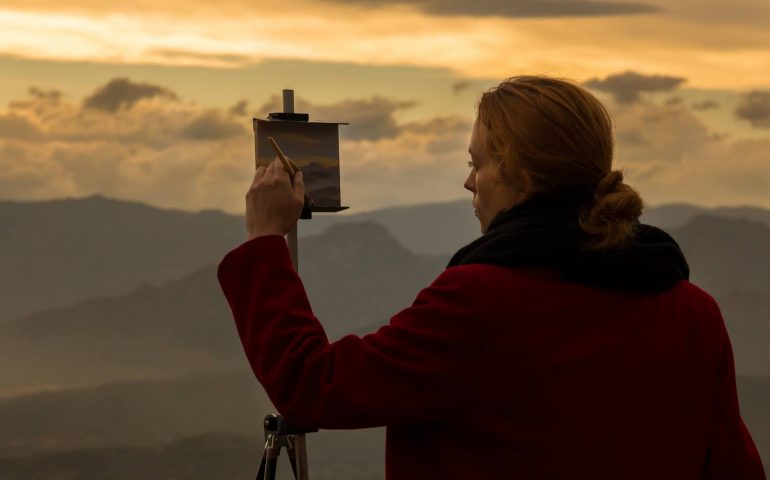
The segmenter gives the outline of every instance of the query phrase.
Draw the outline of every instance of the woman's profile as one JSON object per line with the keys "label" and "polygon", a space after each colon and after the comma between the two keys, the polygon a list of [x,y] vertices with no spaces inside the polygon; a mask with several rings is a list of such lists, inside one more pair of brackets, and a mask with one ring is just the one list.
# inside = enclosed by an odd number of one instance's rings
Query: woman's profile
{"label": "woman's profile", "polygon": [[611,115],[592,94],[571,81],[539,75],[509,78],[481,95],[469,145],[470,171],[463,187],[470,192],[482,235],[455,253],[446,268],[386,325],[363,338],[352,334],[330,343],[308,300],[301,280],[293,270],[284,235],[293,227],[303,206],[304,187],[301,172],[292,181],[277,161],[258,169],[246,196],[248,240],[227,254],[218,267],[218,275],[250,365],[276,408],[292,423],[329,430],[386,426],[386,478],[402,480],[490,478],[563,479],[765,479],[761,460],[739,413],[732,350],[719,307],[709,294],[690,282],[687,260],[672,237],[656,227],[639,223],[644,202],[614,168]]}

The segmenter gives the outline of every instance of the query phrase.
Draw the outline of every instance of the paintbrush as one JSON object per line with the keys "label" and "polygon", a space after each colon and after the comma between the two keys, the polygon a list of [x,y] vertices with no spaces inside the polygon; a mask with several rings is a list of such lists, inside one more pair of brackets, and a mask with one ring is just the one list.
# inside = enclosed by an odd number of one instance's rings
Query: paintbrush
{"label": "paintbrush", "polygon": [[299,167],[286,157],[272,136],[268,136],[267,139],[273,148],[275,152],[283,164],[285,169],[289,174],[292,179],[293,179],[296,173],[300,170]]}
{"label": "paintbrush", "polygon": [[[279,158],[282,162],[286,171],[288,172],[292,181],[293,181],[295,174],[300,171],[299,167],[284,154],[272,136],[268,136],[267,139],[273,148]],[[314,202],[307,192],[305,194],[305,201],[306,205],[310,206],[314,205]]]}

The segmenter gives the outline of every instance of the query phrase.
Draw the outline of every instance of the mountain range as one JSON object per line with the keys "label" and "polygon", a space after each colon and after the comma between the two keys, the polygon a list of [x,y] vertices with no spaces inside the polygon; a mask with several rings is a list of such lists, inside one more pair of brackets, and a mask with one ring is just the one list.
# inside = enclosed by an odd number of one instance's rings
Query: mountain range
{"label": "mountain range", "polygon": [[[242,365],[243,357],[229,310],[216,278],[216,265],[210,264],[179,279],[157,286],[145,282],[124,296],[94,298],[65,307],[49,309],[0,323],[0,365],[15,365],[0,377],[0,395],[33,390],[38,386],[53,388],[93,385],[117,379],[151,379],[218,371]],[[430,282],[440,271],[446,259],[411,254],[377,224],[366,222],[347,225],[333,225],[327,232],[305,242],[307,260],[300,263],[300,271],[315,313],[322,321],[331,339],[347,333],[374,329],[378,325],[385,324],[393,313],[411,303],[419,290]]]}
{"label": "mountain range", "polygon": [[[49,308],[64,306],[95,297],[123,295],[144,283],[156,285],[179,278],[199,268],[218,261],[227,251],[246,239],[244,217],[213,210],[193,212],[156,208],[142,203],[122,201],[95,195],[90,197],[30,202],[0,201],[0,271],[7,272],[0,279],[3,300],[0,304],[0,322]],[[314,214],[313,220],[302,220],[298,228],[300,239],[312,237],[326,231],[330,225],[369,221],[382,225],[404,248],[413,253],[449,257],[458,249],[481,234],[469,199],[450,202],[389,208],[362,213]],[[647,208],[641,220],[665,229],[681,227],[698,215],[706,214],[722,218],[744,219],[770,226],[770,211],[753,207],[735,207],[707,209],[691,205],[675,204]],[[307,255],[302,244],[300,248],[300,265]]]}
{"label": "mountain range", "polygon": [[[7,274],[0,281],[0,372],[0,471],[23,472],[19,478],[91,478],[85,473],[67,476],[62,465],[68,462],[123,461],[141,458],[163,471],[171,463],[185,469],[175,454],[201,449],[205,458],[230,459],[246,471],[244,444],[260,437],[260,417],[273,407],[247,369],[228,308],[216,280],[216,265],[226,252],[244,241],[243,218],[214,211],[191,213],[96,197],[42,202],[0,202],[0,265]],[[348,333],[364,334],[375,330],[412,300],[444,267],[455,249],[478,236],[478,225],[468,202],[450,202],[347,215],[321,215],[300,225],[300,271],[311,305],[332,339]],[[684,204],[649,208],[643,221],[663,227],[679,242],[690,264],[693,282],[710,292],[719,302],[733,343],[744,417],[766,460],[770,459],[770,348],[770,211],[750,208],[702,209]],[[322,457],[312,457],[320,478],[331,478],[340,471],[359,472],[334,478],[382,478],[382,472],[366,465],[382,465],[382,429],[365,432],[318,432],[318,453],[333,444],[339,446],[333,465]],[[34,468],[51,468],[50,475]]]}

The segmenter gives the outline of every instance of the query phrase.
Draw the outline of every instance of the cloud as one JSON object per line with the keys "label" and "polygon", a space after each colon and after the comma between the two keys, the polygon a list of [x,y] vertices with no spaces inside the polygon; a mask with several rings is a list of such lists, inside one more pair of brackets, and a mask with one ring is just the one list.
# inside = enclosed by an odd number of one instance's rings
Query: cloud
{"label": "cloud", "polygon": [[[470,193],[463,186],[467,171],[467,149],[473,119],[454,115],[437,117],[419,121],[400,122],[396,116],[399,111],[411,108],[417,103],[410,100],[396,100],[376,95],[368,98],[344,100],[327,104],[312,103],[300,97],[295,97],[295,112],[310,112],[310,121],[328,121],[351,122],[340,129],[340,142],[342,197],[343,205],[351,205],[353,212],[386,206],[456,199]],[[258,110],[260,117],[272,111],[282,111],[281,97],[275,95]]]}
{"label": "cloud", "polygon": [[36,98],[43,99],[55,102],[59,101],[61,97],[61,91],[57,90],[44,90],[34,86],[31,86],[29,90],[30,95]]}
{"label": "cloud", "polygon": [[595,78],[587,80],[584,85],[589,88],[611,93],[619,104],[629,104],[639,101],[641,92],[671,91],[676,88],[687,79],[679,77],[660,75],[647,75],[641,74],[631,71],[627,71],[623,73],[610,75],[602,80]]}
{"label": "cloud", "polygon": [[[112,111],[85,107],[81,101],[31,92],[28,97],[12,101],[0,113],[0,151],[0,195],[4,198],[31,200],[100,194],[121,199],[142,201],[162,207],[192,210],[218,208],[243,214],[243,197],[254,174],[254,146],[250,119],[240,114],[249,111],[247,102],[221,108],[205,108],[185,100],[162,95],[138,100],[130,107]],[[415,103],[376,95],[368,98],[352,98],[330,103],[316,103],[298,97],[296,110],[311,112],[311,120],[350,121],[351,125],[340,128],[342,203],[351,206],[351,213],[387,206],[472,198],[462,185],[468,173],[466,152],[473,118],[455,115],[405,121],[397,115]],[[606,103],[616,125],[616,167],[626,170],[628,180],[652,204],[675,201],[687,201],[705,205],[744,203],[770,207],[770,194],[765,186],[770,182],[770,135],[753,139],[729,138],[710,131],[687,105],[664,106],[650,102],[621,103],[611,99]],[[259,115],[279,110],[277,96],[264,103]]]}
{"label": "cloud", "polygon": [[234,65],[243,65],[253,60],[253,58],[247,55],[223,53],[207,53],[191,50],[160,48],[150,48],[145,51],[145,54],[148,58],[161,63],[169,63],[179,65],[198,65],[203,64],[215,67],[230,67]]}
{"label": "cloud", "polygon": [[704,110],[715,109],[719,107],[719,103],[713,100],[706,100],[699,102],[695,102],[690,106],[696,110]]}
{"label": "cloud", "polygon": [[44,199],[64,196],[72,192],[69,174],[59,165],[51,161],[50,155],[42,149],[39,142],[28,142],[17,140],[0,139],[0,190],[3,199],[16,199],[20,200],[33,199]]}
{"label": "cloud", "polygon": [[247,115],[248,101],[243,99],[237,102],[232,106],[228,110],[228,114],[231,116],[243,116]]}
{"label": "cloud", "polygon": [[712,131],[688,109],[680,105],[668,106],[644,102],[630,104],[614,103],[607,104],[617,130],[614,168],[625,169],[627,181],[640,191],[644,200],[654,205],[669,202],[689,202],[709,206],[747,204],[770,206],[770,198],[766,187],[770,182],[770,158],[765,154],[770,148],[770,136],[757,139],[733,139]]}
{"label": "cloud", "polygon": [[0,130],[8,135],[0,135],[0,191],[3,197],[24,200],[82,196],[98,193],[113,197],[144,201],[161,206],[190,209],[218,207],[232,209],[243,192],[233,186],[234,177],[249,178],[253,165],[253,144],[249,122],[239,123],[224,111],[217,109],[204,109],[192,103],[181,101],[166,88],[115,79],[106,85],[130,85],[122,91],[102,87],[88,97],[109,108],[93,108],[82,102],[62,100],[61,95],[49,95],[32,89],[28,98],[11,102],[6,109],[0,109]]}
{"label": "cloud", "polygon": [[99,89],[83,101],[83,107],[103,110],[109,112],[115,112],[122,107],[129,108],[141,99],[159,96],[174,99],[178,98],[175,93],[163,87],[147,83],[137,83],[133,82],[127,78],[115,78]]}
{"label": "cloud", "polygon": [[666,169],[679,169],[690,155],[698,154],[701,150],[714,147],[716,143],[707,127],[688,110],[681,108],[643,103],[609,105],[616,130],[616,158],[627,167],[641,171],[649,169],[654,165]]}
{"label": "cloud", "polygon": [[[13,101],[0,112],[0,197],[21,200],[33,200],[99,194],[122,199],[142,201],[163,207],[190,210],[217,208],[240,213],[244,206],[243,197],[253,175],[254,147],[250,118],[243,118],[249,103],[243,100],[227,108],[205,108],[170,95],[151,95],[114,110],[88,107],[80,101],[30,90],[29,97]],[[352,125],[341,128],[342,175],[345,179],[342,195],[358,210],[412,200],[411,194],[418,201],[456,196],[460,191],[442,189],[442,180],[457,185],[454,179],[463,179],[465,154],[470,128],[470,119],[451,116],[434,118],[423,121],[399,122],[397,113],[414,105],[412,101],[397,100],[376,96],[322,104],[297,98],[297,109],[312,112],[312,120],[350,121]],[[406,190],[406,185],[416,186],[420,182],[403,179],[410,175],[418,175],[429,186],[417,193]],[[264,113],[276,110],[277,98],[272,98],[260,109]],[[156,85],[160,92],[169,90]]]}
{"label": "cloud", "polygon": [[624,128],[624,129],[617,131],[615,138],[617,143],[624,146],[636,147],[639,146],[645,146],[649,145],[649,142],[639,128]]}
{"label": "cloud", "polygon": [[41,138],[43,134],[38,126],[35,125],[25,117],[12,113],[0,114],[0,138],[18,139],[25,140],[33,140]]}
{"label": "cloud", "polygon": [[[12,0],[20,5],[0,15],[4,41],[0,52],[8,56],[56,62],[57,69],[68,62],[115,65],[116,58],[124,65],[172,67],[176,66],[239,67],[246,71],[265,61],[282,60],[448,70],[453,75],[478,79],[505,78],[515,71],[544,72],[561,76],[591,78],[608,65],[626,64],[628,69],[651,68],[682,74],[699,87],[733,88],[768,84],[769,71],[755,67],[766,62],[768,41],[767,14],[764,0],[743,0],[739,9],[731,2],[672,2],[639,0],[591,1],[565,0],[478,0],[404,0],[393,2],[382,0],[302,0],[295,2],[225,0],[224,4],[199,0],[180,2],[100,2],[89,0],[63,2]],[[663,15],[631,15],[631,11],[652,11],[652,3],[666,10]],[[706,10],[715,21],[700,17]],[[429,12],[449,12],[451,16],[433,14]],[[476,15],[494,15],[490,18],[472,18]],[[536,15],[550,18],[515,18]],[[728,17],[742,22],[721,22]],[[627,17],[610,16],[628,12]],[[741,62],[734,61],[739,51]],[[568,19],[557,15],[575,15]]]}
{"label": "cloud", "polygon": [[468,89],[471,85],[470,81],[466,80],[456,81],[452,86],[452,92],[456,94]]}
{"label": "cloud", "polygon": [[639,2],[580,1],[576,0],[477,0],[473,1],[461,0],[398,0],[394,2],[386,0],[332,0],[338,3],[375,6],[390,5],[394,3],[409,5],[430,14],[446,16],[478,16],[483,17],[492,16],[518,18],[539,17],[573,17],[642,14],[654,13],[660,11],[660,7]]}
{"label": "cloud", "polygon": [[753,91],[746,93],[741,96],[740,103],[734,111],[735,115],[741,119],[749,121],[752,126],[758,128],[770,128],[770,89],[763,91]]}
{"label": "cloud", "polygon": [[[378,140],[384,138],[392,138],[399,135],[403,127],[398,124],[394,115],[398,111],[411,108],[417,104],[413,101],[397,101],[376,95],[366,99],[348,99],[330,104],[315,104],[300,98],[295,98],[295,112],[311,112],[310,121],[349,122],[350,125],[342,129],[342,133],[346,138],[354,140]],[[282,99],[277,95],[273,95],[268,102],[262,105],[258,110],[258,115],[266,117],[269,112],[283,112]]]}
{"label": "cloud", "polygon": [[196,140],[213,140],[229,138],[244,133],[245,129],[241,124],[227,117],[217,110],[208,110],[199,114],[187,125],[181,131],[183,137]]}

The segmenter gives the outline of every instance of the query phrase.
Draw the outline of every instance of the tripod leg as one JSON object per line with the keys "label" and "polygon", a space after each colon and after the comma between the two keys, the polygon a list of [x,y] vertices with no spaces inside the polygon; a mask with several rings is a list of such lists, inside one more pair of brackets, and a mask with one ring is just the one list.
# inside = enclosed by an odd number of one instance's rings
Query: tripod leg
{"label": "tripod leg", "polygon": [[294,436],[289,436],[287,439],[287,443],[286,447],[289,460],[295,479],[298,479],[298,476],[296,460],[296,455],[294,441]]}
{"label": "tripod leg", "polygon": [[301,432],[301,434],[294,435],[294,445],[297,468],[295,474],[297,480],[309,480],[307,457],[306,441],[305,434]]}
{"label": "tripod leg", "polygon": [[267,440],[263,449],[263,453],[261,459],[258,471],[256,476],[256,480],[264,480],[265,471],[266,463],[266,456],[269,443],[269,440]]}
{"label": "tripod leg", "polygon": [[[257,480],[275,480],[278,455],[280,454],[280,445],[276,441],[275,435],[269,435],[258,474]],[[261,479],[259,475],[263,473],[263,477]]]}

